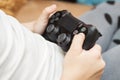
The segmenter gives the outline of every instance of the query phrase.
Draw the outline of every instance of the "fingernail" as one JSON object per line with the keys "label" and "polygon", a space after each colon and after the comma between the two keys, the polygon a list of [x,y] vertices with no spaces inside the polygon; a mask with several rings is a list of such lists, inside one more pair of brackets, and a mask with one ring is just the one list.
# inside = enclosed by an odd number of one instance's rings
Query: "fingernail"
{"label": "fingernail", "polygon": [[48,11],[52,11],[56,10],[57,6],[54,4],[48,7],[47,8]]}
{"label": "fingernail", "polygon": [[49,7],[56,8],[56,4],[53,4]]}
{"label": "fingernail", "polygon": [[79,35],[82,35],[80,36],[85,37],[85,34],[83,33],[79,33]]}

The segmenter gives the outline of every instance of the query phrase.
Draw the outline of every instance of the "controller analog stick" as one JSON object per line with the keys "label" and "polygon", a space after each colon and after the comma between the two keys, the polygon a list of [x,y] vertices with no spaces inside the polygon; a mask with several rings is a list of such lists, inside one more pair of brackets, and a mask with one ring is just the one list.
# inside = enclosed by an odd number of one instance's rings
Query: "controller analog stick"
{"label": "controller analog stick", "polygon": [[50,41],[56,42],[56,40],[58,37],[59,32],[59,28],[54,26],[53,24],[50,24],[47,28],[46,30],[48,38],[52,40]]}
{"label": "controller analog stick", "polygon": [[46,32],[47,31],[49,33],[56,33],[60,30],[52,24],[50,24],[47,28]]}
{"label": "controller analog stick", "polygon": [[57,40],[58,44],[63,45],[67,45],[70,41],[70,36],[68,36],[64,33],[63,33],[59,35]]}

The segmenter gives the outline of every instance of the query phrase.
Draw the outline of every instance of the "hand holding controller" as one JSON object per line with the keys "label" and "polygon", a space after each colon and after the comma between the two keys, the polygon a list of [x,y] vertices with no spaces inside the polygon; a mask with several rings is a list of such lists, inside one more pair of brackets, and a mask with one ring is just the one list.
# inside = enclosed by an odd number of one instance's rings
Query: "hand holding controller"
{"label": "hand holding controller", "polygon": [[47,27],[44,33],[43,32],[43,37],[50,41],[55,43],[59,45],[64,51],[67,51],[69,48],[71,44],[73,38],[75,34],[82,33],[86,34],[85,35],[85,40],[83,45],[83,49],[89,50],[89,49],[93,47],[96,41],[101,35],[98,31],[95,26],[86,24],[78,19],[72,16],[73,15],[66,10],[64,10],[56,12],[54,15],[53,14],[49,20]]}

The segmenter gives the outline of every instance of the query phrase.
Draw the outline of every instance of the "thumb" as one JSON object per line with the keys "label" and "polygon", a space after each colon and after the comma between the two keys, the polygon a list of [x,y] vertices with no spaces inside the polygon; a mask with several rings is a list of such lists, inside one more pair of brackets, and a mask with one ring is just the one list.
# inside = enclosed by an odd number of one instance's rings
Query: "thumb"
{"label": "thumb", "polygon": [[[81,33],[74,36],[71,46],[70,48],[69,51],[72,51],[72,53],[74,53],[74,54],[80,54],[82,52],[82,46],[85,38],[85,35],[83,33]],[[73,52],[74,51],[74,52]]]}
{"label": "thumb", "polygon": [[40,16],[36,22],[35,25],[34,31],[37,33],[38,33],[42,34],[48,22],[49,18],[52,13],[56,11],[57,7],[54,3],[53,5],[50,6],[45,8],[42,12]]}
{"label": "thumb", "polygon": [[52,13],[56,11],[57,6],[54,4],[52,5],[47,7],[43,10],[40,18],[43,20],[45,20],[49,19],[49,17]]}

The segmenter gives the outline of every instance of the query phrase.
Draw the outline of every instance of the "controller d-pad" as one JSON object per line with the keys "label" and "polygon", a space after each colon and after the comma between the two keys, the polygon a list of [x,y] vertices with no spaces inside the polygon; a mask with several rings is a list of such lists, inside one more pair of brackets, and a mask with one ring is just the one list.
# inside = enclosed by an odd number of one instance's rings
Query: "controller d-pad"
{"label": "controller d-pad", "polygon": [[56,17],[60,17],[62,15],[60,13],[56,13],[55,15]]}

